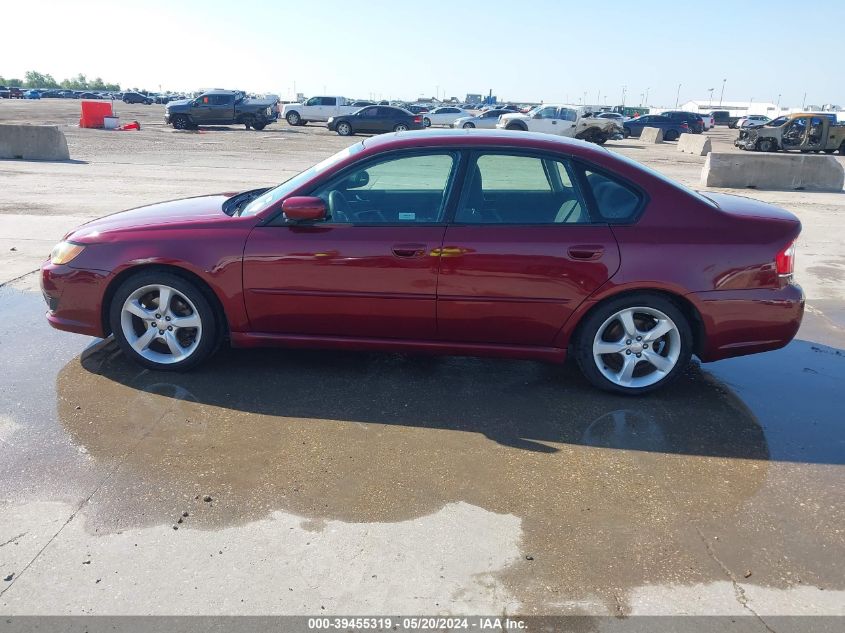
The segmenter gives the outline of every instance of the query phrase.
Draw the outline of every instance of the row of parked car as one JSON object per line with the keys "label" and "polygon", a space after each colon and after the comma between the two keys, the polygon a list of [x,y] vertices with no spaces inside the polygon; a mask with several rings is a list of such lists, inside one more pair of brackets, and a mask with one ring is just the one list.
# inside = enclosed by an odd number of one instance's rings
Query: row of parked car
{"label": "row of parked car", "polygon": [[131,91],[116,92],[112,91],[91,91],[60,89],[32,89],[26,90],[19,87],[12,87],[0,86],[0,98],[40,99],[48,98],[96,100],[120,100],[126,103],[153,104],[165,104],[174,100],[184,99],[185,95],[146,93]]}

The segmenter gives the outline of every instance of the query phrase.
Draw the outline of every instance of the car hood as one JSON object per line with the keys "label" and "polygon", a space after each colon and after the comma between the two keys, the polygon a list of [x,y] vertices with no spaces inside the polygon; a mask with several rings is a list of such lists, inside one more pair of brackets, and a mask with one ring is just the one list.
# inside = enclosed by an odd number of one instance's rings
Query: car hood
{"label": "car hood", "polygon": [[204,224],[232,219],[222,211],[224,201],[235,194],[227,193],[164,202],[123,211],[91,221],[66,234],[65,239],[83,243],[102,240],[104,236],[120,232],[142,229],[169,228],[175,225]]}
{"label": "car hood", "polygon": [[501,115],[500,119],[513,120],[521,119],[526,120],[532,118],[525,114],[519,113],[513,113],[509,114],[505,114]]}
{"label": "car hood", "polygon": [[190,99],[180,99],[178,100],[172,100],[168,102],[167,101],[166,107],[175,106],[186,106],[190,103]]}

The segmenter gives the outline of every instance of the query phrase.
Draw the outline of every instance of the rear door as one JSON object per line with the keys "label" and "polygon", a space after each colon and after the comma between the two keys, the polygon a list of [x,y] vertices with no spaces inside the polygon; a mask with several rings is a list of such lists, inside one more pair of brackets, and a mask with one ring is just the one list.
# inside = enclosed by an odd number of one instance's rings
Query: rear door
{"label": "rear door", "polygon": [[453,222],[448,226],[443,244],[437,296],[438,336],[445,340],[528,346],[552,346],[558,332],[580,303],[614,274],[620,264],[617,244],[608,224],[594,218],[586,203],[572,164],[558,156],[505,150],[472,153]]}

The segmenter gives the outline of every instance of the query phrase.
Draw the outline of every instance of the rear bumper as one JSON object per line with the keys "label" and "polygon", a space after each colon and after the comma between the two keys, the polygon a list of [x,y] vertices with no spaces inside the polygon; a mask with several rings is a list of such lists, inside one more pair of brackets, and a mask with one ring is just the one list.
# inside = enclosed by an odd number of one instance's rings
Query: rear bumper
{"label": "rear bumper", "polygon": [[780,289],[725,290],[694,293],[687,296],[696,306],[701,314],[705,336],[698,354],[702,361],[707,362],[782,348],[792,341],[799,329],[803,316],[805,301],[801,287],[793,283],[785,283]]}
{"label": "rear bumper", "polygon": [[41,289],[48,308],[46,316],[50,325],[57,329],[97,337],[105,336],[102,320],[102,300],[108,282],[109,274],[103,271],[75,269],[65,265],[54,265],[48,262],[42,266],[40,281]]}

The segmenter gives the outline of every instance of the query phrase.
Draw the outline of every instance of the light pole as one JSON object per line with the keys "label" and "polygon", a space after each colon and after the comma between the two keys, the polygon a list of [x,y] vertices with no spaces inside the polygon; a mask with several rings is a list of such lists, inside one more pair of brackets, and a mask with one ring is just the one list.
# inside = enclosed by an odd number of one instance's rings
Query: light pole
{"label": "light pole", "polygon": [[625,100],[626,94],[626,85],[622,85],[622,103],[621,105],[624,113]]}
{"label": "light pole", "polygon": [[679,97],[680,90],[682,85],[683,84],[679,83],[678,86],[676,94],[676,98],[675,107],[676,109],[678,107]]}
{"label": "light pole", "polygon": [[724,78],[721,90],[719,107],[721,108],[723,99],[725,86],[726,80],[726,78]]}
{"label": "light pole", "polygon": [[644,102],[645,100],[645,106],[648,106],[648,97],[650,89],[648,86],[645,92],[645,97]]}
{"label": "light pole", "polygon": [[806,95],[807,93],[805,92],[802,99],[802,111],[805,107],[806,101]]}
{"label": "light pole", "polygon": [[640,99],[639,106],[642,107],[643,105],[644,92],[640,94]]}
{"label": "light pole", "polygon": [[777,117],[780,113],[780,105],[781,94],[779,93],[777,98],[776,109],[776,115]]}
{"label": "light pole", "polygon": [[709,106],[712,109],[713,96],[714,88],[709,88],[711,89],[708,89],[710,93]]}

